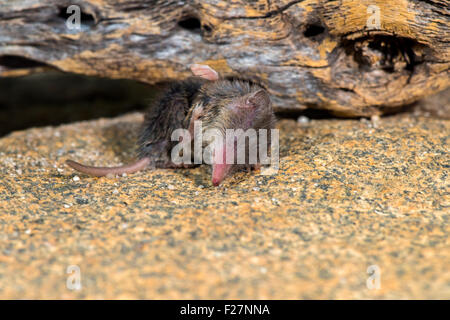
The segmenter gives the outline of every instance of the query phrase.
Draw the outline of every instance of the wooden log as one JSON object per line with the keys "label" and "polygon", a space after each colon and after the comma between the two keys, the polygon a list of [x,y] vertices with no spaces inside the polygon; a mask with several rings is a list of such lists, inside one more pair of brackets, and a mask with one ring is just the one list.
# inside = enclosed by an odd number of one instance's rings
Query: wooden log
{"label": "wooden log", "polygon": [[[185,0],[69,0],[0,0],[0,76],[13,76],[53,68],[68,72],[112,78],[123,78],[139,80],[150,84],[184,78],[190,75],[188,66],[193,63],[209,64],[224,75],[239,75],[251,79],[257,79],[268,87],[277,111],[294,111],[309,108],[326,109],[343,116],[368,116],[389,111],[446,88],[450,86],[450,0],[364,0],[360,1],[348,0],[325,1],[317,0],[290,1],[286,0]],[[81,11],[81,26],[74,30],[67,27],[69,5],[78,5]]]}

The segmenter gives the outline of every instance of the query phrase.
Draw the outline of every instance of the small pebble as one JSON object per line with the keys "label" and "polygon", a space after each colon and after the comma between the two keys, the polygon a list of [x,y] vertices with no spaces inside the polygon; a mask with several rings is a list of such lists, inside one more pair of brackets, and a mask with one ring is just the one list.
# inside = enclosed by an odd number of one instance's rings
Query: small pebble
{"label": "small pebble", "polygon": [[297,123],[304,125],[309,123],[310,119],[308,117],[304,116],[299,116],[297,120]]}
{"label": "small pebble", "polygon": [[80,180],[81,179],[77,176],[74,176],[73,178],[73,182],[74,180],[75,182]]}
{"label": "small pebble", "polygon": [[380,116],[378,115],[374,115],[371,117],[371,121],[373,128],[377,128],[380,120]]}

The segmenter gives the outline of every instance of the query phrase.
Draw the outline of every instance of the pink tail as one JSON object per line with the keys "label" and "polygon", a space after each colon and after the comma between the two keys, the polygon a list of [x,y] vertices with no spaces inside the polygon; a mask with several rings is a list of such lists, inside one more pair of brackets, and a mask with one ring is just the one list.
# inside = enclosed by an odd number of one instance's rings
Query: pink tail
{"label": "pink tail", "polygon": [[114,175],[121,175],[125,173],[127,174],[136,172],[141,170],[145,168],[150,162],[150,158],[143,158],[131,164],[115,167],[101,167],[87,166],[76,162],[71,160],[66,160],[66,164],[72,168],[80,172],[90,175],[99,177],[109,175],[109,174]]}

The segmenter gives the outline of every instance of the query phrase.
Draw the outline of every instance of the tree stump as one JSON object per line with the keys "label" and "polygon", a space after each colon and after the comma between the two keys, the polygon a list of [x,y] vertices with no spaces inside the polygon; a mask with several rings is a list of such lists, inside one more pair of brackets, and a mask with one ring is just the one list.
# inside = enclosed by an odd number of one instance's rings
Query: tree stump
{"label": "tree stump", "polygon": [[[450,9],[450,2],[443,0],[380,0],[360,1],[344,0],[334,1],[312,0],[299,1],[277,0],[185,0],[78,0],[3,0],[0,4],[0,76],[16,76],[52,68],[74,73],[111,78],[123,78],[139,80],[150,84],[184,78],[190,75],[189,65],[193,63],[209,64],[226,76],[236,75],[257,80],[266,85],[271,94],[276,111],[296,111],[307,108],[326,109],[341,116],[367,116],[384,113],[446,88],[450,86]],[[68,22],[76,11],[66,11],[71,4],[80,7],[80,28],[71,29]]]}

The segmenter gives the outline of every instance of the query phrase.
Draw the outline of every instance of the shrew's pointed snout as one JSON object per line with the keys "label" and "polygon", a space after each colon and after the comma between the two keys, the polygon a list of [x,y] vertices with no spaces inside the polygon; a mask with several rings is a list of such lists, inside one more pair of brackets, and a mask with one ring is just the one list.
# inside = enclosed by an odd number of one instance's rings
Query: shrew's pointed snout
{"label": "shrew's pointed snout", "polygon": [[218,186],[228,175],[230,171],[232,165],[228,164],[213,164],[212,183],[214,186]]}
{"label": "shrew's pointed snout", "polygon": [[233,164],[226,163],[227,159],[227,148],[229,153],[234,151],[228,147],[228,148],[224,145],[219,145],[214,150],[214,158],[212,166],[212,183],[214,186],[218,186],[230,173]]}

